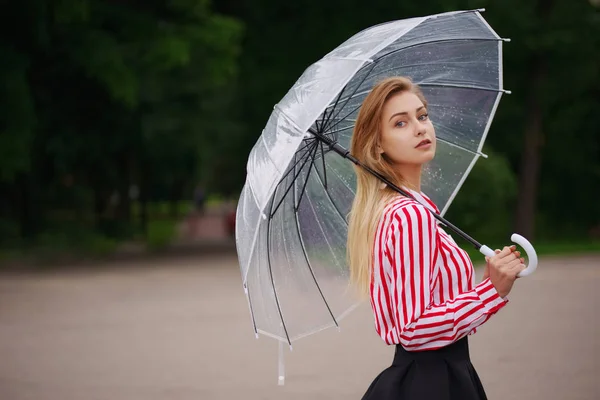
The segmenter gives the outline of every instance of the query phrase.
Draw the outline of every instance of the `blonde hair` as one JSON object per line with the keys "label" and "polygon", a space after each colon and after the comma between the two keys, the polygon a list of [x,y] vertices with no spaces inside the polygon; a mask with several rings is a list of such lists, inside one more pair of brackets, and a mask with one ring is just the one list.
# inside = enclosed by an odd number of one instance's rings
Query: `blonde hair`
{"label": "blonde hair", "polygon": [[[347,244],[347,256],[350,269],[350,280],[361,296],[367,296],[370,290],[371,272],[373,261],[373,249],[376,230],[381,216],[386,205],[397,193],[391,189],[384,186],[380,180],[361,167],[355,166],[357,181],[356,193],[349,216],[349,220]],[[361,105],[353,131],[350,147],[350,153],[364,165],[381,174],[397,186],[406,186],[406,182],[394,169],[392,165],[386,157],[377,150],[380,142],[382,113],[385,103],[393,96],[402,92],[413,92],[427,107],[427,103],[419,87],[406,77],[393,77],[387,78],[376,84]]]}

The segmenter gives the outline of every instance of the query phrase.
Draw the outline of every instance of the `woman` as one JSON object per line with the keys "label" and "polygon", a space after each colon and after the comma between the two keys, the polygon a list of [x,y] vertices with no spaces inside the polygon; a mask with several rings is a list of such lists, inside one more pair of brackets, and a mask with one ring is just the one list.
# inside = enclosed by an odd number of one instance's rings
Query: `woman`
{"label": "woman", "polygon": [[352,281],[362,293],[370,295],[376,330],[386,344],[396,346],[394,362],[373,381],[362,399],[412,399],[427,400],[450,399],[465,400],[486,398],[482,385],[470,361],[467,337],[507,303],[506,297],[510,291],[518,273],[525,268],[519,252],[513,247],[506,247],[488,259],[482,282],[476,285],[473,266],[468,256],[438,224],[429,210],[440,213],[435,204],[420,190],[422,166],[434,157],[436,146],[435,131],[427,113],[427,103],[420,89],[407,78],[396,77],[383,80],[374,87],[363,103],[357,118],[351,144],[351,153],[369,167],[381,173],[397,185],[408,190],[416,199],[405,197],[387,187],[363,169],[357,168],[357,191],[350,215],[348,242],[348,252]]}

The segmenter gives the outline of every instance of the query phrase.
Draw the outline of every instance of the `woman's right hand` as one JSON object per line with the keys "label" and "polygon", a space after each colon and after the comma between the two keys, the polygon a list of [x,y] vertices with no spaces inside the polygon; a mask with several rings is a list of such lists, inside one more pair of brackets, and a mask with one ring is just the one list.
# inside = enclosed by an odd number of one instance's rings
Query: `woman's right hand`
{"label": "woman's right hand", "polygon": [[505,246],[502,250],[496,250],[496,254],[492,257],[486,257],[487,267],[490,279],[498,294],[503,298],[509,294],[516,279],[518,274],[519,273],[526,268],[524,264],[524,259],[520,257],[520,252],[516,250],[516,246]]}

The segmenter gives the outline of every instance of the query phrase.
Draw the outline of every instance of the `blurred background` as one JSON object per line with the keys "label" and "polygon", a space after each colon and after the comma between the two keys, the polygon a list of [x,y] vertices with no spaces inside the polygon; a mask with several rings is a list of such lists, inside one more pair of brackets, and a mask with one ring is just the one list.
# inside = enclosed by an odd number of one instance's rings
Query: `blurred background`
{"label": "blurred background", "polygon": [[[504,87],[513,94],[503,96],[483,151],[490,157],[479,161],[447,214],[448,219],[479,240],[496,247],[504,245],[513,231],[530,238],[542,256],[600,253],[600,101],[600,3],[596,0],[480,0],[372,1],[180,0],[0,0],[0,263],[13,273],[25,264],[45,273],[53,266],[77,265],[84,260],[99,260],[94,272],[104,271],[118,283],[111,287],[106,279],[91,298],[68,297],[76,287],[86,288],[91,281],[54,281],[46,275],[6,277],[0,291],[0,317],[4,323],[0,336],[6,340],[0,358],[11,361],[15,371],[31,371],[21,360],[30,359],[32,349],[14,339],[32,337],[52,325],[19,325],[40,316],[58,316],[75,303],[94,304],[98,293],[129,297],[127,276],[112,276],[120,256],[141,255],[140,267],[149,266],[176,293],[185,292],[203,301],[221,285],[232,285],[236,307],[247,313],[236,266],[233,234],[235,205],[244,182],[247,157],[275,105],[308,66],[361,29],[386,21],[464,9],[485,8],[484,17],[501,37],[512,39],[504,45]],[[15,383],[20,377],[0,375],[1,399],[43,398]],[[181,267],[175,259],[183,252],[198,257],[186,263],[203,268]],[[204,291],[190,287],[189,278],[214,283]],[[249,316],[241,314],[244,326],[243,337],[251,335]],[[171,266],[183,280],[168,279]],[[147,287],[152,296],[171,295]],[[586,279],[597,278],[597,272],[586,272]],[[140,316],[133,310],[123,320]],[[183,279],[190,270],[200,274]],[[220,277],[213,282],[203,274]],[[93,398],[75,395],[59,398]],[[38,292],[40,279],[47,283]],[[149,300],[138,292],[140,302]],[[221,269],[231,272],[225,279]]]}
{"label": "blurred background", "polygon": [[485,17],[499,35],[513,40],[504,46],[505,87],[513,93],[502,98],[484,150],[490,157],[479,162],[448,214],[453,222],[481,240],[501,241],[513,230],[555,249],[571,246],[600,248],[600,203],[594,194],[600,183],[600,15],[594,1],[534,0],[509,2],[432,0],[420,2],[296,1],[291,3],[267,0],[240,1],[174,0],[166,1],[26,0],[17,2],[2,1],[0,22],[0,254],[4,257],[42,251],[45,258],[55,253],[108,254],[135,243],[156,250],[194,234],[194,227],[181,227],[202,209],[221,218],[212,220],[211,238],[226,236],[232,224],[226,220],[244,183],[247,157],[274,106],[307,67],[358,31],[380,22],[461,9],[486,8]]}

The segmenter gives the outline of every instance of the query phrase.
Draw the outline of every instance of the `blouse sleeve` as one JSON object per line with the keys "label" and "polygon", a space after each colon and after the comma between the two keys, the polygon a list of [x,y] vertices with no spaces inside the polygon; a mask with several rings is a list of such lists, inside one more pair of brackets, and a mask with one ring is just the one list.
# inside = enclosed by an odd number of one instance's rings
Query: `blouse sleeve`
{"label": "blouse sleeve", "polygon": [[388,250],[392,256],[395,273],[395,284],[391,287],[396,290],[394,303],[397,334],[402,346],[409,351],[441,348],[458,340],[468,334],[506,304],[505,300],[500,297],[489,278],[483,281],[472,290],[461,294],[442,304],[433,304],[431,275],[439,254],[439,237],[437,233],[437,225],[433,216],[424,206],[413,203],[395,210],[390,228],[387,243]]}

